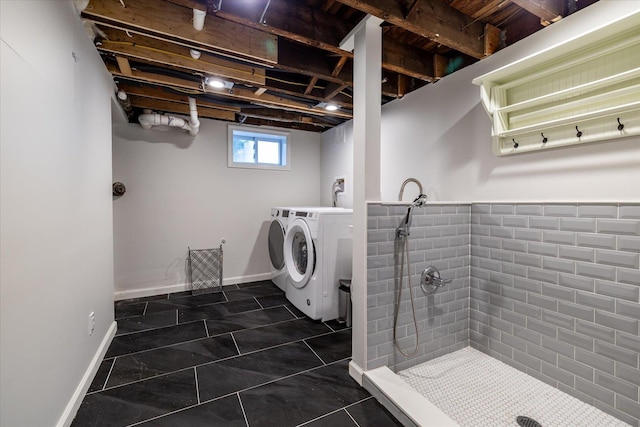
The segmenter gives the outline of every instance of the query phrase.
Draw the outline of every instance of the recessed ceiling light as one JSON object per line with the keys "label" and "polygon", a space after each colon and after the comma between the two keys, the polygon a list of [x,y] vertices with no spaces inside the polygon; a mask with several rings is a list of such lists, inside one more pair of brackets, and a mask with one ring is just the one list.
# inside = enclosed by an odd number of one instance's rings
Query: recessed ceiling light
{"label": "recessed ceiling light", "polygon": [[220,79],[214,78],[209,78],[207,84],[208,82],[208,85],[214,88],[224,88],[225,86],[224,81]]}

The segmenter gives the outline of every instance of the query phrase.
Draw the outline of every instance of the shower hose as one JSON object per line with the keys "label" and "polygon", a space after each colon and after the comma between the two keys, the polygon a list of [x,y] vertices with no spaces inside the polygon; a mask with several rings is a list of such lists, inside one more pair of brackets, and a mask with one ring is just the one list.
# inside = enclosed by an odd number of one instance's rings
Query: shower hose
{"label": "shower hose", "polygon": [[[419,346],[419,335],[418,333],[413,291],[411,284],[411,278],[408,235],[404,235],[400,237],[405,248],[400,248],[401,255],[398,296],[396,302],[393,329],[393,341],[395,346],[400,353],[407,357],[411,357],[417,353]],[[412,311],[414,327],[416,332],[416,341],[415,348],[411,351],[404,351],[399,344],[396,336],[400,305],[402,297],[402,286],[404,271],[404,266],[405,254],[406,252],[407,274],[408,272],[407,283],[410,294],[411,307]]]}

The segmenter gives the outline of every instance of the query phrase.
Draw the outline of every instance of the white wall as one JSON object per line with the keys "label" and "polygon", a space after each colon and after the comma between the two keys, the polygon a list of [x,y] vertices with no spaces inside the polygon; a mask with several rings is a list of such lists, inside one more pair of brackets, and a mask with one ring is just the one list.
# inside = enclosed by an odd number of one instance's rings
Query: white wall
{"label": "white wall", "polygon": [[[480,89],[471,83],[473,78],[571,37],[640,7],[639,2],[605,0],[584,9],[487,58],[408,95],[383,107],[382,120],[381,200],[396,200],[401,183],[410,175],[422,181],[430,200],[454,201],[527,200],[598,200],[637,201],[640,197],[640,138],[632,138],[515,156],[495,157],[491,152],[491,123],[480,103]],[[340,131],[336,128],[323,134],[323,151],[322,178],[323,186],[333,178],[338,163],[341,170],[349,167],[348,174],[353,172],[348,160],[353,147],[351,137],[345,145],[336,143]],[[404,199],[408,200],[417,194],[416,186],[408,184]],[[352,201],[348,195],[343,202],[347,206]]]}
{"label": "white wall", "polygon": [[194,138],[176,128],[163,131],[158,128],[146,131],[136,124],[118,124],[114,126],[113,163],[114,181],[122,181],[127,189],[125,195],[114,201],[114,227],[116,299],[184,289],[187,248],[217,248],[222,238],[228,240],[224,247],[224,284],[269,278],[270,266],[267,249],[267,234],[271,207],[281,205],[319,205],[320,134],[292,130],[291,139],[291,171],[227,168],[227,123],[201,118],[200,133]]}
{"label": "white wall", "polygon": [[337,205],[346,208],[353,208],[353,121],[349,121],[322,133],[321,171],[321,204],[331,206],[332,202],[332,187],[336,177],[345,177],[345,193],[338,193],[337,201]]}
{"label": "white wall", "polygon": [[[111,182],[111,136],[110,101],[112,82],[69,2],[55,1],[0,1],[0,121],[0,425],[7,427],[62,425],[71,421],[72,404],[79,402],[88,378],[113,327],[113,258]],[[92,337],[88,332],[88,314],[95,311],[96,327]]]}

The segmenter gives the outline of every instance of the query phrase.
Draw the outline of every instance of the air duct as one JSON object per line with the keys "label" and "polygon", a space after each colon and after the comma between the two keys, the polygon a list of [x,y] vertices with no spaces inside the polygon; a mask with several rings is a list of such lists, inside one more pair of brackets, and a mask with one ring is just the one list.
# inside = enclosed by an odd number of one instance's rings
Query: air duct
{"label": "air duct", "polygon": [[147,130],[151,129],[153,126],[164,125],[175,127],[189,131],[190,135],[194,137],[198,133],[200,124],[197,113],[196,100],[189,96],[190,118],[190,122],[182,118],[170,115],[166,115],[150,112],[150,110],[145,110],[145,113],[139,115],[138,120],[142,127]]}

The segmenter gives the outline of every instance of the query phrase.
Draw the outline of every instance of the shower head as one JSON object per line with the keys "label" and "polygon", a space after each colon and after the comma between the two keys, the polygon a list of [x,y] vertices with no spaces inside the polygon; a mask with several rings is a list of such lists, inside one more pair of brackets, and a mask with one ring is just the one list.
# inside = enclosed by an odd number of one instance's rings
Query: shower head
{"label": "shower head", "polygon": [[422,207],[426,205],[427,201],[427,195],[423,194],[419,194],[417,198],[412,202],[411,206],[414,207]]}

